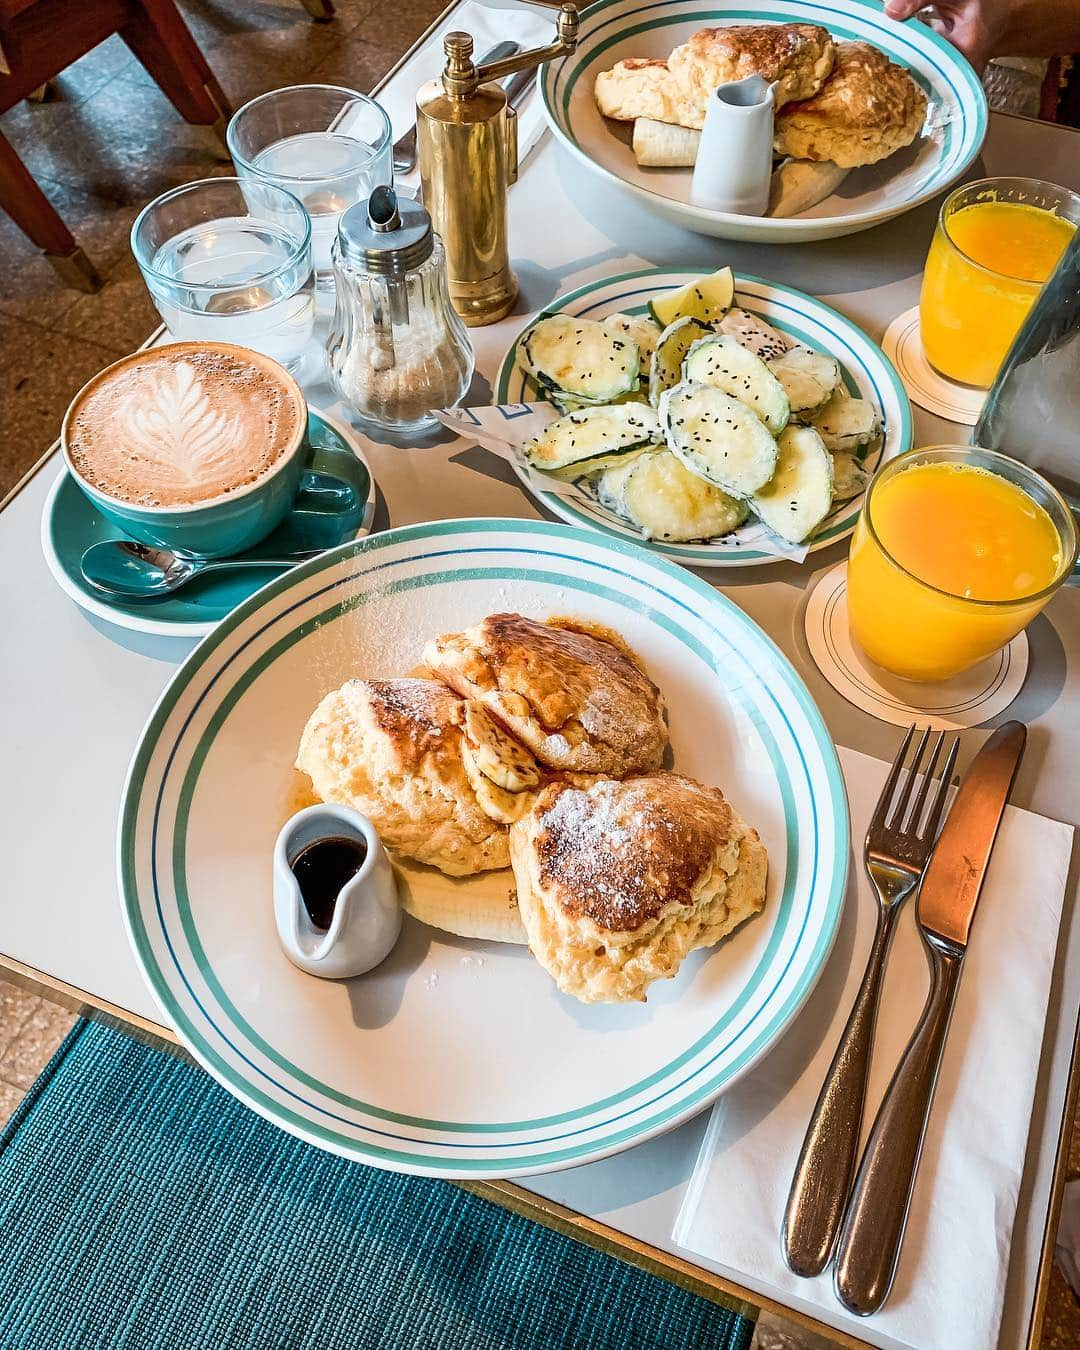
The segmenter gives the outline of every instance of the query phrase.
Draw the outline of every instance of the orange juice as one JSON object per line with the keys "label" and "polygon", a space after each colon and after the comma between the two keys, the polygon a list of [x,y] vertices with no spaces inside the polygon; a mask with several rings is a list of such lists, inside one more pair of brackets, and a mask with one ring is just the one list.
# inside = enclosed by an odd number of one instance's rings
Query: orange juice
{"label": "orange juice", "polygon": [[950,210],[947,201],[927,258],[920,302],[920,326],[924,352],[931,364],[950,379],[988,388],[1038,293],[1056,265],[1076,227],[1073,222],[1038,206],[991,199]]}
{"label": "orange juice", "polygon": [[1049,511],[1014,481],[960,458],[935,460],[933,451],[922,461],[879,475],[868,494],[849,555],[847,593],[850,628],[861,649],[875,662],[895,674],[920,681],[949,678],[1001,648],[1039,612],[1072,563],[1073,535],[1066,544]]}

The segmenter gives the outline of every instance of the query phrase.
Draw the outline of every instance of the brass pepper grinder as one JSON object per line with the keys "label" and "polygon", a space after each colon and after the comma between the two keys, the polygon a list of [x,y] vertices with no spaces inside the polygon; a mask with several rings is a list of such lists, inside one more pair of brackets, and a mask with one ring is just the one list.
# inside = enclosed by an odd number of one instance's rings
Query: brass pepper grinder
{"label": "brass pepper grinder", "polygon": [[565,3],[559,6],[556,42],[478,68],[472,60],[473,38],[465,32],[449,32],[444,39],[446,65],[441,77],[422,86],[417,96],[417,140],[423,202],[445,247],[451,304],[469,326],[482,326],[498,320],[511,310],[517,295],[517,281],[508,263],[507,192],[517,173],[516,117],[499,82],[502,78],[573,51],[577,41],[578,15],[575,4]]}

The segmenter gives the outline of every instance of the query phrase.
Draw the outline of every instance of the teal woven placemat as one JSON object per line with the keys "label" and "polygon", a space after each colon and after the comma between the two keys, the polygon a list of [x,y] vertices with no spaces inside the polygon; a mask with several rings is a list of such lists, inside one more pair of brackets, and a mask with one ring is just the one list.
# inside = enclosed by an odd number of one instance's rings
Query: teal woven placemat
{"label": "teal woven placemat", "polygon": [[240,1105],[202,1071],[98,1024],[79,1023],[0,1136],[0,1347],[86,1350],[232,1350],[306,1350],[491,1348],[615,1350],[748,1350],[753,1323],[440,1181],[392,1175],[352,1163],[293,1139]]}

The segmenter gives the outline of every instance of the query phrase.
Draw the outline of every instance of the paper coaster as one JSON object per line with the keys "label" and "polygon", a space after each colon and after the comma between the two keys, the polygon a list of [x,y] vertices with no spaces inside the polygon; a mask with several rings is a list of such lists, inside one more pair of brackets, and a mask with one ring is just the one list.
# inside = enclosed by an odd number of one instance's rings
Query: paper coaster
{"label": "paper coaster", "polygon": [[1028,642],[1024,632],[991,658],[949,681],[925,684],[894,678],[870,664],[849,637],[846,597],[846,563],[842,563],[822,574],[809,593],[804,616],[806,635],[811,655],[825,678],[846,700],[879,719],[902,727],[917,721],[920,725],[945,730],[964,728],[982,724],[1006,709],[1020,692],[1028,668]]}
{"label": "paper coaster", "polygon": [[897,370],[912,402],[944,419],[966,425],[973,425],[977,422],[987,395],[987,391],[956,383],[947,379],[934,370],[925,357],[920,336],[918,306],[899,315],[890,325],[883,336],[882,348]]}

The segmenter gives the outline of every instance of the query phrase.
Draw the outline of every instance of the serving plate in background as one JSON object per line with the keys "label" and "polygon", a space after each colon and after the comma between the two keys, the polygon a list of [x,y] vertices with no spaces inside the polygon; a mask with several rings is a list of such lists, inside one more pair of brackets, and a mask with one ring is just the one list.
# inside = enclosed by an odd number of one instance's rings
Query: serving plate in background
{"label": "serving plate in background", "polygon": [[[902,24],[886,18],[879,0],[767,0],[753,8],[738,0],[600,0],[582,12],[579,42],[573,54],[542,68],[540,82],[546,118],[557,140],[590,171],[622,187],[664,217],[684,227],[719,237],[762,242],[793,243],[836,237],[861,230],[912,209],[957,181],[977,156],[988,128],[988,108],[982,85],[966,58],[927,26],[914,20]],[[879,48],[894,62],[907,68],[929,98],[927,129],[917,142],[878,164],[851,171],[836,194],[790,220],[736,215],[694,205],[690,201],[691,169],[644,169],[636,164],[628,139],[615,134],[619,125],[605,120],[594,103],[593,84],[597,74],[630,55],[666,59],[672,49],[703,27],[765,22],[801,22],[825,26],[837,40],[863,40]]]}

